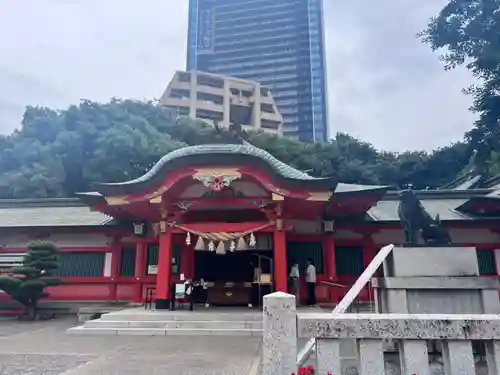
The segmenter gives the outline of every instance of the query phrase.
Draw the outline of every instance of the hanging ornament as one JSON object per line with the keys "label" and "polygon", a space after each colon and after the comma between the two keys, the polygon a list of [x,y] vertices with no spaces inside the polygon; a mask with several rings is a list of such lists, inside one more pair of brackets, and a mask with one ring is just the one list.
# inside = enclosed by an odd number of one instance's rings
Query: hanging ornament
{"label": "hanging ornament", "polygon": [[256,239],[253,233],[253,232],[250,234],[249,245],[253,247],[254,246],[256,245]]}
{"label": "hanging ornament", "polygon": [[208,245],[208,250],[210,251],[214,251],[215,249],[215,245],[213,241],[210,241]]}
{"label": "hanging ornament", "polygon": [[189,245],[187,246],[191,245],[191,236],[190,232],[187,232],[186,239],[185,241],[186,245]]}
{"label": "hanging ornament", "polygon": [[220,241],[216,249],[216,254],[223,255],[226,253],[225,244],[223,241]]}
{"label": "hanging ornament", "polygon": [[234,240],[232,242],[231,240],[229,247],[229,251],[234,252],[236,248],[236,244]]}
{"label": "hanging ornament", "polygon": [[205,243],[204,239],[200,236],[198,236],[198,238],[197,242],[195,246],[195,250],[205,250]]}
{"label": "hanging ornament", "polygon": [[246,250],[248,246],[247,245],[246,241],[245,241],[244,237],[240,237],[238,240],[237,247],[235,247],[239,250]]}

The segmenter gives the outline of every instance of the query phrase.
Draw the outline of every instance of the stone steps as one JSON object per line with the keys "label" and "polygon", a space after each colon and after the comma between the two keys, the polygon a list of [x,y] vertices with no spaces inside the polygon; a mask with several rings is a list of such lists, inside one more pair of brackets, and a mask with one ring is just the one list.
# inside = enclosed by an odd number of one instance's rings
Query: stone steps
{"label": "stone steps", "polygon": [[125,311],[115,312],[102,315],[100,319],[103,321],[182,321],[257,321],[262,321],[262,312],[250,313],[233,313],[207,312],[186,311],[182,312],[162,311],[144,311],[143,312],[139,311],[134,313]]}
{"label": "stone steps", "polygon": [[196,329],[182,328],[169,329],[163,328],[103,328],[80,326],[68,329],[68,333],[72,334],[87,335],[130,335],[153,336],[224,336],[262,336],[262,329],[208,329],[200,328]]}
{"label": "stone steps", "polygon": [[218,329],[262,329],[262,321],[189,321],[185,320],[171,321],[120,321],[96,319],[96,320],[87,321],[84,325],[85,328],[109,328],[113,329],[132,328],[145,328],[182,329],[207,329],[211,330]]}
{"label": "stone steps", "polygon": [[230,312],[210,311],[159,311],[145,310],[138,308],[103,314],[100,319],[86,321],[83,325],[69,329],[67,333],[76,334],[127,335],[163,336],[168,335],[193,335],[244,336],[262,336],[263,325],[262,320],[262,314],[259,310],[255,312],[241,311]]}

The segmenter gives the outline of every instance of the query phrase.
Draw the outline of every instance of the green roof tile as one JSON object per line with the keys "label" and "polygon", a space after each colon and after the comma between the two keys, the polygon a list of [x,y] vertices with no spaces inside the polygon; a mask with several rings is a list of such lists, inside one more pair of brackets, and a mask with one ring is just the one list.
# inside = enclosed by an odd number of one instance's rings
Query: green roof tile
{"label": "green roof tile", "polygon": [[108,224],[113,218],[99,212],[91,211],[89,207],[84,205],[64,206],[49,200],[45,203],[41,199],[38,205],[20,201],[10,201],[6,205],[6,201],[0,201],[0,228],[29,227],[54,227],[77,226],[99,226]]}

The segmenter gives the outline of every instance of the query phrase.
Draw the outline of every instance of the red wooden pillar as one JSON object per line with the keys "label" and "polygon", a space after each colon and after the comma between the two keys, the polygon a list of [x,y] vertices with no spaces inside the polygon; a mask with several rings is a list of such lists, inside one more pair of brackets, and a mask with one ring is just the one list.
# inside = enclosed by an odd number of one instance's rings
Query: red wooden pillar
{"label": "red wooden pillar", "polygon": [[[325,266],[324,273],[327,281],[333,282],[337,280],[336,274],[335,251],[335,242],[333,233],[326,233],[323,242],[323,248],[324,268]],[[338,294],[336,288],[332,286],[328,286],[328,296],[330,301],[338,301]]]}
{"label": "red wooden pillar", "polygon": [[114,239],[110,246],[111,254],[111,280],[109,298],[111,300],[117,300],[117,279],[120,275],[122,252],[121,245],[119,239]]}
{"label": "red wooden pillar", "polygon": [[164,229],[166,230],[159,234],[159,251],[157,275],[156,296],[156,309],[168,309],[170,304],[169,293],[170,295],[170,287],[172,264],[172,233],[169,227]]}
{"label": "red wooden pillar", "polygon": [[135,267],[134,277],[135,281],[133,297],[133,302],[142,302],[143,297],[142,293],[143,287],[143,280],[145,276],[146,260],[146,255],[147,247],[145,242],[139,239],[136,244]]}
{"label": "red wooden pillar", "polygon": [[274,271],[275,287],[276,291],[287,292],[287,265],[286,242],[286,232],[282,230],[275,229],[274,234]]}

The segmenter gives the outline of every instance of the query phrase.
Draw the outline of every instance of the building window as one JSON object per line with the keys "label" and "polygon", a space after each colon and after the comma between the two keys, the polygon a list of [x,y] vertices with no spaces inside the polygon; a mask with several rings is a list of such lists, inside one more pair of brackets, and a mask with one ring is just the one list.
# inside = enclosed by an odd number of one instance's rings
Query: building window
{"label": "building window", "polygon": [[[179,275],[180,271],[181,253],[181,246],[178,244],[172,244],[172,275]],[[159,248],[157,244],[152,244],[147,246],[147,251],[146,274],[148,274],[148,270],[150,265],[158,265]]]}
{"label": "building window", "polygon": [[135,275],[135,267],[136,253],[136,249],[134,248],[123,248],[122,251],[121,263],[120,268],[120,276],[122,276],[131,277]]}
{"label": "building window", "polygon": [[300,272],[303,276],[305,274],[306,266],[307,259],[311,258],[316,268],[317,274],[322,274],[324,270],[323,247],[321,242],[287,242],[287,268],[289,271],[294,263],[298,263]]}
{"label": "building window", "polygon": [[478,261],[479,275],[496,275],[495,258],[494,249],[476,249],[476,252]]}
{"label": "building window", "polygon": [[68,253],[59,253],[58,256],[59,267],[57,270],[51,271],[51,276],[62,277],[96,277],[103,276],[103,272],[105,253],[103,252],[70,252]]}
{"label": "building window", "polygon": [[363,270],[363,248],[356,246],[339,246],[335,248],[335,254],[336,268],[337,276],[358,276],[362,274]]}

